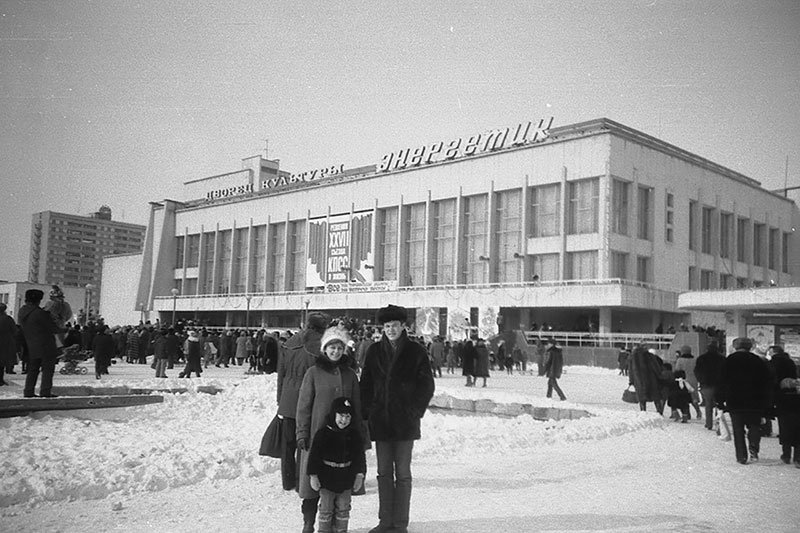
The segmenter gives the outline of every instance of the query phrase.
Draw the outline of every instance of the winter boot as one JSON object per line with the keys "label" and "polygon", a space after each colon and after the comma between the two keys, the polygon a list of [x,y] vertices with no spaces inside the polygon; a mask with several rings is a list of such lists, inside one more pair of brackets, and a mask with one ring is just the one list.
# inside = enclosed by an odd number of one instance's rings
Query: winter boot
{"label": "winter boot", "polygon": [[398,532],[407,531],[407,527],[409,522],[409,517],[411,493],[412,488],[410,479],[405,482],[397,482],[394,493],[393,520],[393,527],[392,531]]}
{"label": "winter boot", "polygon": [[314,526],[316,519],[318,502],[320,498],[302,499],[301,510],[303,515],[304,525],[301,533],[314,533]]}
{"label": "winter boot", "polygon": [[378,511],[379,522],[378,526],[369,531],[371,533],[381,533],[392,530],[394,510],[395,488],[394,481],[391,476],[378,476],[379,502],[379,513]]}
{"label": "winter boot", "polygon": [[[348,531],[349,519],[334,518],[333,533],[347,533]],[[322,531],[320,528],[320,532]]]}

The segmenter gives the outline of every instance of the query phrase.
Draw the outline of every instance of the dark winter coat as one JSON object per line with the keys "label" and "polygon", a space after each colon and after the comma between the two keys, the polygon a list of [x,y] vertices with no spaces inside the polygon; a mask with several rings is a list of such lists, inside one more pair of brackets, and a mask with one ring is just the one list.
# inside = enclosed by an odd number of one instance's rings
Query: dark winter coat
{"label": "dark winter coat", "polygon": [[556,346],[552,346],[546,350],[546,359],[544,367],[545,375],[549,378],[555,378],[557,379],[561,377],[563,369],[563,353],[561,349]]}
{"label": "dark winter coat", "polygon": [[475,349],[477,353],[477,358],[475,362],[474,377],[489,377],[489,352],[484,342],[479,340],[476,344]]}
{"label": "dark winter coat", "polygon": [[771,408],[772,384],[770,371],[766,362],[756,355],[748,351],[736,351],[727,357],[722,368],[720,385],[717,394],[717,403],[728,411],[758,411],[766,414]]}
{"label": "dark winter coat", "polygon": [[114,356],[115,347],[114,340],[110,334],[106,333],[99,333],[94,337],[92,349],[93,351],[93,356],[96,362],[100,362],[101,364],[106,366],[110,365],[112,357]]}
{"label": "dark winter coat", "polygon": [[798,396],[795,391],[787,394],[786,390],[780,390],[780,383],[783,379],[788,378],[797,379],[797,368],[794,362],[789,355],[785,353],[774,354],[770,363],[774,380],[774,399],[775,407],[778,413],[785,412],[793,412],[797,409]]}
{"label": "dark winter coat", "polygon": [[629,361],[629,383],[635,387],[639,402],[652,402],[659,401],[663,399],[660,380],[662,368],[662,362],[660,358],[642,347],[637,347],[632,351]]}
{"label": "dark winter coat", "polygon": [[462,375],[471,376],[475,373],[475,367],[478,357],[478,353],[472,342],[473,341],[467,341],[461,351],[462,371]]}
{"label": "dark winter coat", "polygon": [[56,360],[58,355],[55,339],[55,335],[59,330],[51,314],[34,304],[26,303],[19,311],[19,324],[22,330],[28,350],[30,360],[40,359],[45,360]]}
{"label": "dark winter coat", "polygon": [[[363,438],[356,427],[359,421],[357,417],[352,417],[350,426],[340,429],[335,422],[335,418],[329,417],[327,424],[316,432],[310,449],[307,470],[308,475],[318,475],[321,487],[336,493],[351,489],[358,473],[366,474],[366,461],[363,443]],[[349,463],[348,467],[340,466]]]}
{"label": "dark winter coat", "polygon": [[0,365],[5,367],[15,365],[17,361],[16,355],[17,351],[17,345],[16,341],[17,331],[17,325],[11,317],[3,313],[0,316]]}
{"label": "dark winter coat", "polygon": [[277,387],[278,415],[288,418],[295,419],[299,393],[306,371],[314,365],[317,356],[320,352],[320,341],[323,333],[312,329],[306,329],[294,336],[286,342],[284,349],[279,356],[277,372]]}
{"label": "dark winter coat", "polygon": [[[337,363],[331,362],[324,354],[320,354],[311,368],[306,372],[299,391],[296,413],[292,415],[296,420],[296,440],[305,439],[312,447],[314,443],[312,437],[328,422],[330,407],[333,400],[339,397],[345,397],[351,399],[354,414],[352,421],[360,421],[361,403],[358,379],[355,373],[348,365],[343,356]],[[300,483],[298,489],[300,497],[304,499],[316,497],[316,493],[311,488],[307,470],[308,464],[308,451],[302,451],[300,458]],[[361,445],[362,451],[364,447],[362,441]]]}
{"label": "dark winter coat", "polygon": [[380,341],[368,347],[360,384],[363,417],[368,421],[370,438],[374,441],[398,441],[415,440],[421,437],[420,422],[434,393],[435,387],[431,368],[425,348],[409,339],[404,330],[397,342],[396,351],[384,333]]}
{"label": "dark winter coat", "polygon": [[445,362],[444,357],[445,347],[442,341],[437,340],[431,343],[430,350],[430,355],[431,361],[433,366],[437,367],[441,367]]}
{"label": "dark winter coat", "polygon": [[701,386],[712,387],[717,387],[720,381],[721,372],[725,362],[725,356],[717,350],[712,348],[698,357],[694,369],[694,373],[698,382]]}

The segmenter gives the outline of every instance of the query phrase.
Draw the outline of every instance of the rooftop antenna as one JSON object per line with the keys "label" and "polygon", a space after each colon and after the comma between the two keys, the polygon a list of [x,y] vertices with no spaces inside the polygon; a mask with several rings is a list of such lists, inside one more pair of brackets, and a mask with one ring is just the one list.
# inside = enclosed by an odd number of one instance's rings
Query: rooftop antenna
{"label": "rooftop antenna", "polygon": [[788,167],[789,157],[787,153],[786,157],[785,168],[784,193],[784,197],[788,197]]}

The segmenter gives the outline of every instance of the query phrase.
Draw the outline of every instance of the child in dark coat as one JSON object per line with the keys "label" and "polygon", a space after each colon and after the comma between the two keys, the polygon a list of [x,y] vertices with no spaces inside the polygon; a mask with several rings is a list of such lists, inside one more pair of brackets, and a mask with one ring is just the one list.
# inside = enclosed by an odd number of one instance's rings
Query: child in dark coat
{"label": "child in dark coat", "polygon": [[353,422],[355,415],[351,401],[345,397],[339,397],[333,401],[326,425],[315,434],[308,460],[308,471],[311,487],[320,493],[318,517],[318,529],[320,533],[330,532],[343,533],[347,532],[351,506],[351,493],[358,490],[363,483],[366,471],[366,463],[363,438]]}
{"label": "child in dark coat", "polygon": [[684,370],[678,370],[674,372],[674,378],[669,387],[668,400],[668,405],[672,408],[673,412],[680,411],[680,419],[682,423],[687,423],[689,416],[689,405],[692,404],[692,395],[694,388],[690,385],[686,379],[686,374]]}

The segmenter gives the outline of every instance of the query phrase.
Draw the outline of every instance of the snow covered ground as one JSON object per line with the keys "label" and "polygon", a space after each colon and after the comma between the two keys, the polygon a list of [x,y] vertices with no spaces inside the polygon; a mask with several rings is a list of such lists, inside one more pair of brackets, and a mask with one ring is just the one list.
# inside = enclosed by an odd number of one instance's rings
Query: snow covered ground
{"label": "snow covered ground", "polygon": [[[780,463],[777,438],[764,438],[760,462],[744,466],[735,463],[732,443],[722,442],[699,421],[678,424],[619,400],[628,379],[608,370],[569,366],[561,382],[568,402],[545,399],[546,379],[535,376],[494,372],[486,388],[465,388],[461,376],[437,377],[437,395],[589,410],[591,417],[574,420],[541,422],[525,414],[517,417],[476,416],[438,410],[427,412],[422,425],[423,438],[415,444],[411,532],[557,531],[797,531],[800,527],[800,469]],[[185,393],[164,394],[164,403],[137,407],[48,414],[0,420],[0,531],[299,531],[302,522],[296,493],[281,490],[278,460],[256,455],[263,429],[275,413],[275,376],[246,376],[241,368],[209,368],[202,379],[155,379],[149,366],[119,363],[99,382],[91,376],[56,376],[55,385],[117,386],[188,389]],[[354,498],[350,531],[364,532],[377,523],[377,490],[373,452],[368,452],[367,495]],[[20,395],[24,376],[12,376],[12,386],[0,388],[0,395]],[[224,389],[215,395],[196,392],[199,384]]]}

